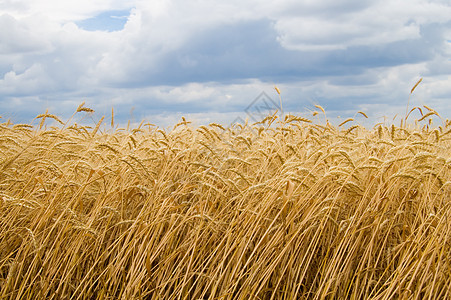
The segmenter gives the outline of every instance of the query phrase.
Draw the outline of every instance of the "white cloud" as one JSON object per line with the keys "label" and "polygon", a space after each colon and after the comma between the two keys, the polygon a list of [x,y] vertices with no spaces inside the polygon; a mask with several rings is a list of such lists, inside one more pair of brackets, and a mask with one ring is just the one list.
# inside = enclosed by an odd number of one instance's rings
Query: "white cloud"
{"label": "white cloud", "polygon": [[44,38],[43,40],[42,35],[50,32],[53,33],[52,30],[45,21],[38,17],[32,18],[27,18],[23,21],[19,21],[9,14],[4,14],[0,16],[0,40],[2,41],[0,45],[0,54],[5,55],[13,55],[22,54],[37,53],[50,50],[51,46],[50,42]]}
{"label": "white cloud", "polygon": [[[33,64],[32,66],[21,73],[17,73],[13,71],[6,73],[3,80],[4,92],[11,94],[34,93],[40,93],[44,89],[51,88],[51,81],[47,78],[43,78],[43,72],[42,65],[38,64]],[[17,88],[20,86],[20,89]]]}
{"label": "white cloud", "polygon": [[431,23],[445,23],[450,21],[451,9],[450,4],[420,1],[409,1],[400,0],[387,2],[386,1],[362,2],[359,10],[354,10],[350,7],[354,1],[327,3],[327,1],[317,1],[313,2],[305,1],[293,4],[295,10],[298,14],[290,14],[277,20],[276,27],[280,35],[280,41],[286,48],[302,50],[323,50],[344,49],[351,46],[358,46],[379,45],[409,39],[415,39],[420,37],[420,26]]}

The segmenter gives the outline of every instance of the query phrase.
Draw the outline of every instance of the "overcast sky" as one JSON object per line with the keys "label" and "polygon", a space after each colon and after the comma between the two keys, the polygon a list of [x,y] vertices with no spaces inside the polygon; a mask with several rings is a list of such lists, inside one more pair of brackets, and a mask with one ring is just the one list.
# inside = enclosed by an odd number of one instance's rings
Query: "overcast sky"
{"label": "overcast sky", "polygon": [[113,106],[119,122],[147,120],[163,127],[176,123],[184,116],[199,123],[217,122],[225,124],[239,118],[258,117],[258,111],[278,106],[280,102],[274,86],[280,89],[285,113],[311,114],[316,103],[325,108],[329,117],[352,117],[358,111],[366,112],[375,123],[405,113],[410,90],[420,78],[424,78],[410,99],[411,107],[425,104],[434,108],[444,117],[451,118],[451,5],[449,0],[282,0],[268,1],[246,0],[211,1],[161,0],[1,0],[0,6],[0,122],[10,118],[16,123],[28,122],[47,109],[52,113],[67,119],[82,101],[97,112],[91,117],[97,121],[104,113],[109,118]]}

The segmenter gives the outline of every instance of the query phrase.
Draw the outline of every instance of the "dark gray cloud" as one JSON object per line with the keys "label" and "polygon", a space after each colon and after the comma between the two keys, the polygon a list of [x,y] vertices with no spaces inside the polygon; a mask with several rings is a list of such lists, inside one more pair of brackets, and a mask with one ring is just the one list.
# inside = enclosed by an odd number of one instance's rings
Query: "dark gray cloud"
{"label": "dark gray cloud", "polygon": [[[307,80],[313,77],[332,76],[342,76],[349,79],[348,75],[359,75],[369,68],[390,67],[406,64],[415,64],[431,60],[445,45],[442,27],[436,24],[431,24],[421,28],[421,36],[414,39],[408,39],[379,45],[361,46],[354,46],[344,49],[317,51],[290,50],[282,47],[277,41],[277,33],[274,28],[273,22],[267,19],[262,19],[219,26],[194,34],[187,43],[174,51],[169,52],[162,56],[156,65],[143,66],[142,75],[129,79],[136,80],[137,85],[158,84],[178,85],[190,82],[238,82],[243,79],[256,78],[266,81],[292,81]],[[355,82],[359,81],[358,77]]]}

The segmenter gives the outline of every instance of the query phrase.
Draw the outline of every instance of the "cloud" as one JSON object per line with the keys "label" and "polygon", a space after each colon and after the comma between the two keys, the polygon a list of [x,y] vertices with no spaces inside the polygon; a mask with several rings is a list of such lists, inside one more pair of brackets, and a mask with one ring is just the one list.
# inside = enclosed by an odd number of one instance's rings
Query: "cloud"
{"label": "cloud", "polygon": [[7,14],[4,14],[0,16],[0,34],[0,38],[2,42],[0,45],[0,55],[13,55],[34,53],[48,50],[50,47],[50,43],[38,35],[43,31],[39,30],[35,30],[34,28],[40,20],[32,19],[28,19],[22,22]]}
{"label": "cloud", "polygon": [[[86,85],[89,80],[90,69],[101,59],[102,53],[108,49],[108,44],[115,40],[105,34],[88,32],[77,28],[72,22],[64,25],[59,25],[44,19],[40,23],[40,29],[34,30],[36,18],[27,18],[19,20],[4,15],[0,18],[6,19],[11,24],[10,28],[28,28],[22,31],[13,29],[12,38],[7,40],[3,47],[8,50],[3,53],[10,59],[2,61],[3,77],[0,81],[0,93],[4,95],[41,95],[45,93],[53,93],[74,90]],[[50,36],[46,39],[41,38],[46,34]],[[7,31],[1,31],[3,35]]]}
{"label": "cloud", "polygon": [[358,5],[353,1],[341,1],[332,3],[332,1],[304,1],[288,4],[286,8],[289,13],[277,20],[276,27],[280,35],[279,40],[286,48],[302,50],[323,50],[344,49],[354,46],[372,46],[418,38],[420,33],[420,26],[433,22],[440,23],[445,23],[450,21],[451,8],[449,4],[437,2],[427,2],[419,0],[408,2],[399,0],[390,2],[378,1],[363,1]]}
{"label": "cloud", "polygon": [[118,118],[130,119],[130,109],[134,107],[133,118],[156,118],[162,122],[175,121],[184,113],[203,120],[218,118],[219,113],[239,115],[263,90],[270,94],[275,83],[282,89],[286,111],[301,112],[312,108],[317,102],[339,116],[361,109],[370,109],[373,114],[385,114],[387,106],[399,107],[400,112],[411,87],[421,76],[426,78],[415,93],[447,111],[451,109],[445,100],[450,97],[451,76],[451,6],[448,1],[398,0],[389,2],[378,1],[280,0],[276,2],[246,1],[202,1],[190,2],[178,0],[132,1],[104,0],[72,2],[48,0],[26,1],[2,1],[0,10],[0,106],[17,117],[28,118],[33,108],[38,115],[47,106],[55,109],[57,114],[70,115],[83,99],[101,114],[108,114],[112,106],[118,109]]}

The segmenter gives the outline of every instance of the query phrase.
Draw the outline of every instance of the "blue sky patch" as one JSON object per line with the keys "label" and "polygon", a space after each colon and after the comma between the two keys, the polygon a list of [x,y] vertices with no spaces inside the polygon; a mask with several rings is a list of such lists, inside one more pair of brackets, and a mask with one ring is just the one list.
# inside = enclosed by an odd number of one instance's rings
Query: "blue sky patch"
{"label": "blue sky patch", "polygon": [[76,23],[79,27],[85,30],[92,31],[107,31],[109,32],[122,30],[127,21],[128,17],[130,14],[130,10],[110,10],[112,11],[107,11],[100,14],[94,17],[77,22]]}

